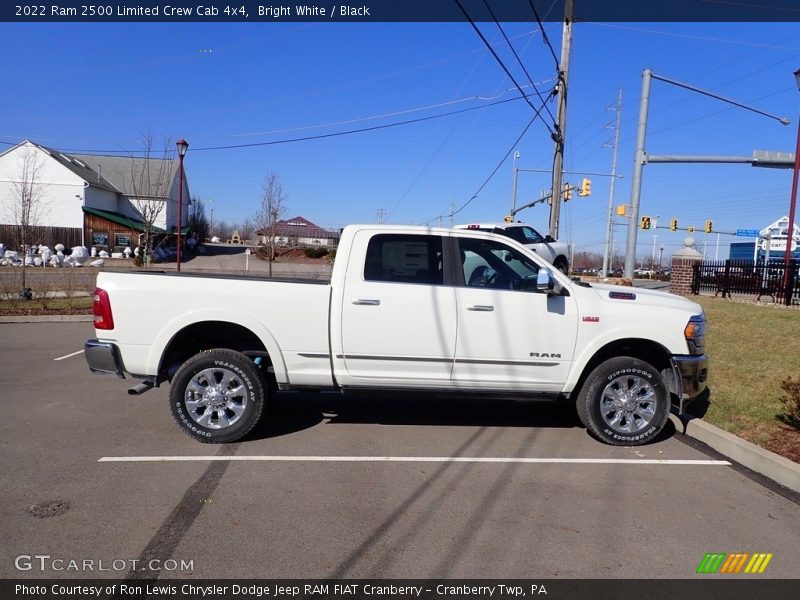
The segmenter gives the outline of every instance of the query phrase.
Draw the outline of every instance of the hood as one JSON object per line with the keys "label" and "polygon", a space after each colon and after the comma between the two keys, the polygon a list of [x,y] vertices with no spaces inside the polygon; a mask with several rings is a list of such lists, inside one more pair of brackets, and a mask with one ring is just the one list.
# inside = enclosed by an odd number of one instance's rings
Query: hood
{"label": "hood", "polygon": [[[671,293],[634,287],[596,283],[592,283],[589,289],[593,291],[603,300],[615,304],[622,304],[643,305],[655,307],[677,309],[692,312],[692,314],[703,314],[702,306],[683,297]],[[615,299],[608,296],[612,292],[635,294],[635,300],[621,299]]]}

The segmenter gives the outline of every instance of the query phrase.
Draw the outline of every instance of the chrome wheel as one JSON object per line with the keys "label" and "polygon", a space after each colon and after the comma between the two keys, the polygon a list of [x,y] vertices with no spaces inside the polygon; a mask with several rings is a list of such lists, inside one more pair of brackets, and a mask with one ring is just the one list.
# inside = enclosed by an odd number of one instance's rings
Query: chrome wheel
{"label": "chrome wheel", "polygon": [[236,423],[243,415],[247,406],[247,388],[241,378],[233,371],[226,368],[206,368],[193,376],[186,387],[184,400],[188,414],[197,424],[210,429],[223,429]]}
{"label": "chrome wheel", "polygon": [[634,375],[623,375],[612,380],[603,390],[600,400],[600,414],[607,425],[616,432],[628,434],[636,433],[648,427],[654,419],[656,413],[657,395],[652,385],[640,376]]}

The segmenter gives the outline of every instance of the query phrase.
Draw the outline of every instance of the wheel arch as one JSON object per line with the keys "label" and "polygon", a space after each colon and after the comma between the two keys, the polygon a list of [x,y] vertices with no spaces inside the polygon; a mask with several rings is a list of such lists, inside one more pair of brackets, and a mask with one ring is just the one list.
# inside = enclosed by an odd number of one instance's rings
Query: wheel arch
{"label": "wheel arch", "polygon": [[169,380],[184,361],[201,351],[216,348],[225,348],[241,352],[253,352],[264,353],[268,362],[275,374],[277,380],[285,379],[285,367],[282,356],[274,339],[269,332],[251,324],[247,325],[220,318],[208,318],[174,327],[171,334],[162,336],[162,343],[154,345],[154,348],[163,347],[156,357],[157,365],[156,373],[159,381]]}
{"label": "wheel arch", "polygon": [[611,358],[623,356],[629,356],[647,362],[660,371],[671,394],[674,393],[672,377],[673,372],[672,355],[666,347],[656,341],[639,338],[625,338],[609,342],[596,351],[585,365],[571,393],[571,398],[576,399],[587,378],[598,365]]}

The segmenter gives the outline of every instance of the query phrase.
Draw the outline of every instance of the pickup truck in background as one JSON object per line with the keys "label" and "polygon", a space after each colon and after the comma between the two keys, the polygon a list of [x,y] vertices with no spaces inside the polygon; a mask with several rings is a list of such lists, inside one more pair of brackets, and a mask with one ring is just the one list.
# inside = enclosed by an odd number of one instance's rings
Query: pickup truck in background
{"label": "pickup truck in background", "polygon": [[483,231],[495,233],[509,237],[522,244],[556,267],[560,271],[565,274],[569,274],[569,248],[567,243],[557,241],[550,235],[543,236],[530,225],[520,222],[502,222],[500,223],[482,223],[462,225],[457,225],[455,229],[463,229]]}
{"label": "pickup truck in background", "polygon": [[257,423],[274,390],[406,391],[574,402],[582,422],[594,437],[613,445],[641,445],[658,436],[673,404],[679,412],[706,387],[707,367],[704,344],[706,320],[701,306],[681,297],[661,292],[572,281],[527,247],[511,238],[472,229],[444,229],[386,225],[351,225],[344,229],[329,282],[254,278],[239,276],[152,272],[100,272],[93,304],[96,338],[86,341],[85,356],[91,371],[145,380],[128,391],[134,394],[170,381],[170,410],[181,430],[202,442],[230,442],[244,437]]}

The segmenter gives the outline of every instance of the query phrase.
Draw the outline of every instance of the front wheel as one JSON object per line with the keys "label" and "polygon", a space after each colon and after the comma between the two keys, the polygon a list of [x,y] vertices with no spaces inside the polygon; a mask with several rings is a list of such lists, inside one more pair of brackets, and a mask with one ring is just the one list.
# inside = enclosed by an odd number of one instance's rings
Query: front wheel
{"label": "front wheel", "polygon": [[204,443],[222,443],[236,441],[249,433],[259,420],[263,412],[266,392],[257,366],[245,354],[227,349],[215,349],[202,352],[187,360],[176,373],[170,389],[170,404],[172,415],[185,433]]}
{"label": "front wheel", "polygon": [[634,446],[646,444],[655,438],[663,428],[669,416],[669,392],[658,370],[648,363],[632,357],[617,357],[605,361],[595,368],[586,380],[577,398],[577,411],[580,419],[591,434],[608,444]]}

